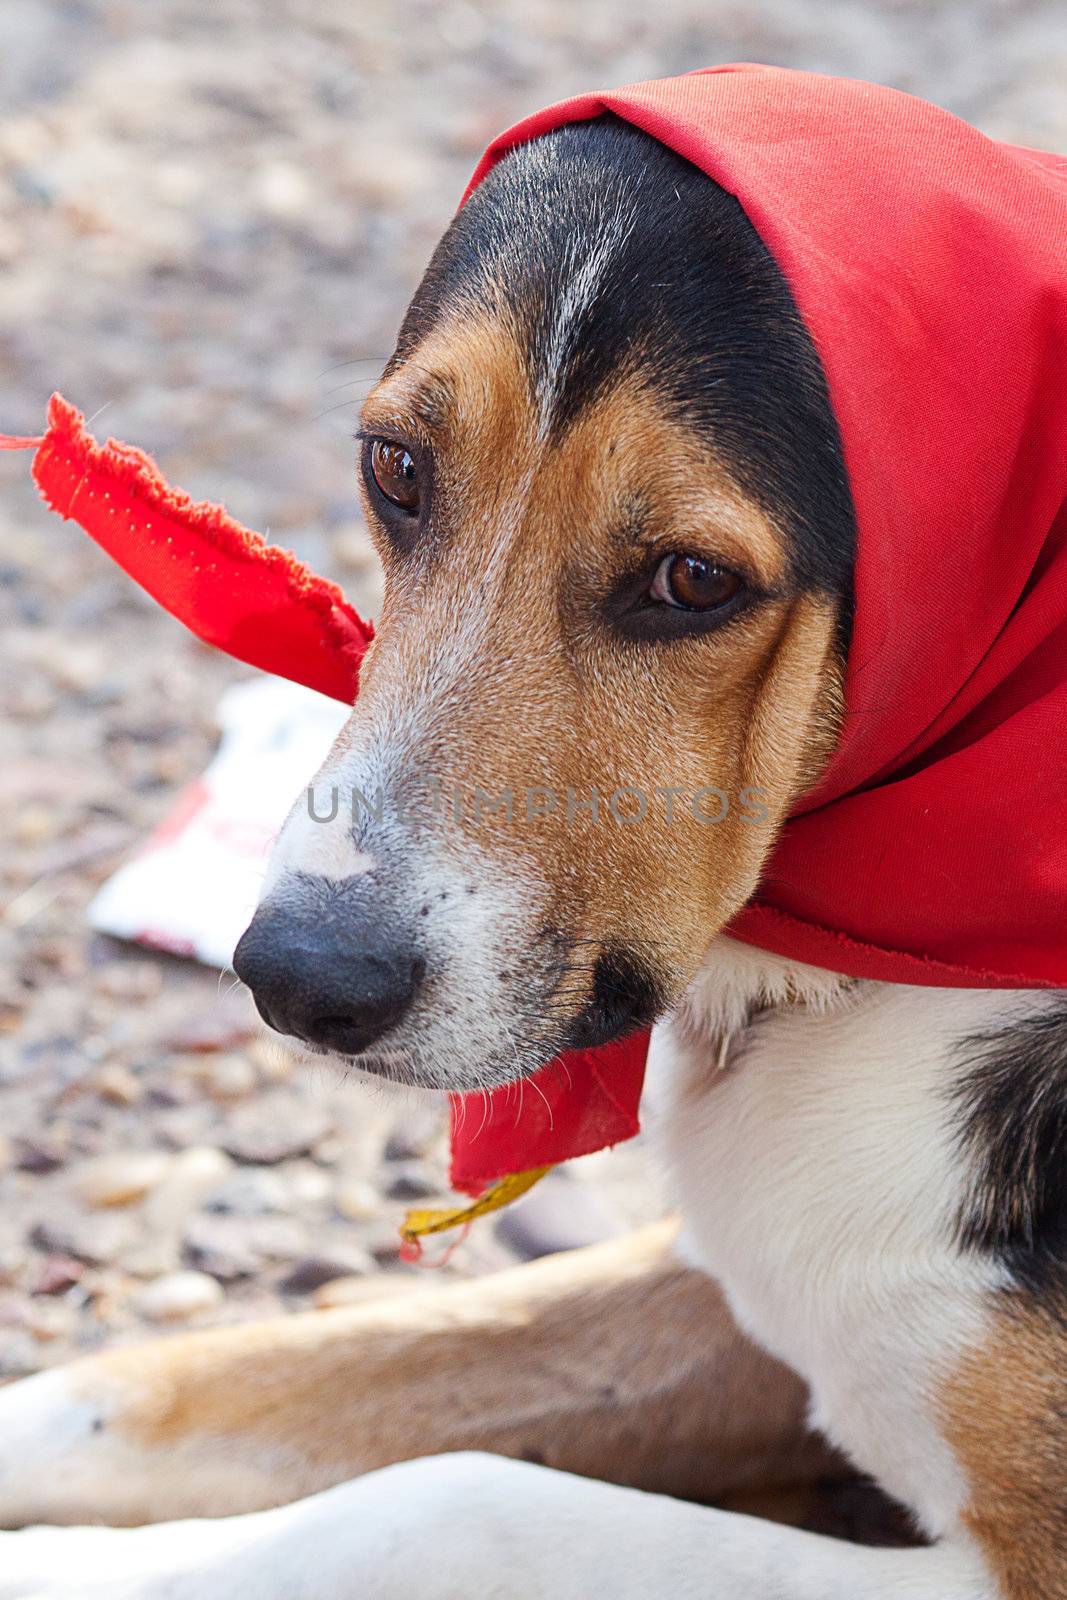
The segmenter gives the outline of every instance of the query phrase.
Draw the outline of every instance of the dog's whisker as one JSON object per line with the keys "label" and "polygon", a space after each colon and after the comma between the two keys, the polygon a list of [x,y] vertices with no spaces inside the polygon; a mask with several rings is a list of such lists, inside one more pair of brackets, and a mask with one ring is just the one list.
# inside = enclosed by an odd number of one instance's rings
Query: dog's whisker
{"label": "dog's whisker", "polygon": [[338,371],[357,365],[373,365],[382,366],[389,357],[381,355],[351,358],[331,365],[319,372],[317,376],[320,381]]}
{"label": "dog's whisker", "polygon": [[368,386],[376,380],[363,377],[359,377],[348,380],[343,383],[335,385],[324,391],[324,398],[334,394],[338,394],[345,390],[360,386]]}
{"label": "dog's whisker", "polygon": [[314,423],[338,411],[356,407],[359,402],[355,399],[347,399],[336,404],[325,408],[313,414],[309,419],[309,423]]}

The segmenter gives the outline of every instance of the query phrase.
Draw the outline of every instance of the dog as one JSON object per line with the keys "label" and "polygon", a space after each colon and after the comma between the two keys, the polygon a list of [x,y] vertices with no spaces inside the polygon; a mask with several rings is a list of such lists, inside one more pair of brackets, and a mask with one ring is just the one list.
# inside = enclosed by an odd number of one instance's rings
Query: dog
{"label": "dog", "polygon": [[[787,815],[825,770],[840,736],[853,609],[857,522],[822,363],[781,271],[736,198],[644,132],[606,115],[517,146],[485,177],[442,239],[360,421],[360,467],[367,517],[387,575],[386,602],[354,712],[319,779],[365,796],[423,782],[518,794],[533,784],[574,799],[535,815],[384,810],[317,824],[298,803],[283,831],[237,967],[272,1026],[370,1076],[465,1093],[524,1079],[563,1049],[596,1045],[653,1022],[654,1139],[672,1175],[683,1221],[502,1273],[346,1310],[187,1335],[37,1375],[0,1393],[0,1521],[26,1530],[0,1536],[0,1600],[298,1600],[455,1600],[464,1595],[763,1600],[1047,1600],[1067,1595],[1067,1343],[1063,1266],[1067,1007],[1056,989],[922,986],[851,977],[752,947],[722,932],[754,893]],[[746,1512],[823,1480],[846,1460],[910,1512],[916,1540],[898,1549],[844,1542]],[[594,813],[593,791],[699,792],[710,775],[729,803],[713,826],[689,805],[624,824]]]}

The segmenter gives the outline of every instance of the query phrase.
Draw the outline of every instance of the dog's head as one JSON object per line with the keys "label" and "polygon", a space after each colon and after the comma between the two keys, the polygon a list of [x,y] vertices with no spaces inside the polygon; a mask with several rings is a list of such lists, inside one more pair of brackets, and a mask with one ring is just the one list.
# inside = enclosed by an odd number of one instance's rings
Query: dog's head
{"label": "dog's head", "polygon": [[485,178],[446,233],[406,316],[395,355],[364,406],[360,437],[365,510],[387,574],[386,600],[353,715],[309,793],[300,797],[277,845],[261,904],[235,961],[273,1026],[389,1078],[453,1089],[494,1086],[534,1071],[563,1049],[606,1042],[668,1010],[694,975],[711,940],[753,892],[782,820],[825,763],[836,734],[851,592],[854,516],[820,362],[779,271],[734,198],[648,137],[608,117],[550,135],[514,151]]}

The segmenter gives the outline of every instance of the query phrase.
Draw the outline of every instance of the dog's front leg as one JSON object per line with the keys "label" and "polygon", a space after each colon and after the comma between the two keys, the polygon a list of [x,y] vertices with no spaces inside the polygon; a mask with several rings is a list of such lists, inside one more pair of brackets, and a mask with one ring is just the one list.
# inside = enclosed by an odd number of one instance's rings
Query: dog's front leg
{"label": "dog's front leg", "polygon": [[168,1524],[135,1530],[45,1529],[0,1536],[0,1600],[267,1600],[470,1600],[587,1600],[596,1595],[632,1600],[670,1594],[674,1600],[999,1600],[976,1552],[962,1539],[930,1549],[881,1550],[852,1546],[773,1524],[489,1455],[457,1454],[400,1464],[290,1506],[230,1519]]}
{"label": "dog's front leg", "polygon": [[604,1245],[551,1258],[481,1280],[430,1287],[347,1311],[296,1316],[191,1335],[91,1358],[0,1391],[0,1524],[93,1522],[132,1523],[245,1512],[288,1502],[402,1459],[470,1448],[524,1457],[593,1476],[705,1500],[735,1489],[802,1481],[828,1469],[828,1453],[806,1432],[804,1386],[740,1335],[713,1283],[675,1260],[671,1224]]}

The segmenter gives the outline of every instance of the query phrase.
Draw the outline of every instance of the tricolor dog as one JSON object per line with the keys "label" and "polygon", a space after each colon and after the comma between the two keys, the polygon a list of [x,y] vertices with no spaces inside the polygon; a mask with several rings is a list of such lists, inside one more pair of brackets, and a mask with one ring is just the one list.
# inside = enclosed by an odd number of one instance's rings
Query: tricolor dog
{"label": "tricolor dog", "polygon": [[[202,1333],[91,1358],[0,1392],[0,1519],[25,1531],[0,1536],[0,1600],[460,1600],[471,1595],[532,1600],[1053,1600],[1067,1595],[1067,697],[1067,165],[994,143],[939,110],[871,86],[748,66],[695,75],[557,106],[498,140],[438,249],[359,422],[365,510],[387,574],[387,599],[352,717],[317,782],[386,802],[317,823],[300,800],[286,826],[236,967],[274,1027],[365,1073],[453,1093],[519,1093],[563,1053],[602,1050],[653,1024],[654,1136],[671,1171],[684,1223],[490,1277],[340,1311]],[[865,1547],[804,1531],[803,1489],[848,1464],[907,1508],[917,1537],[903,1548]],[[389,804],[414,790],[492,796],[481,807]]]}

